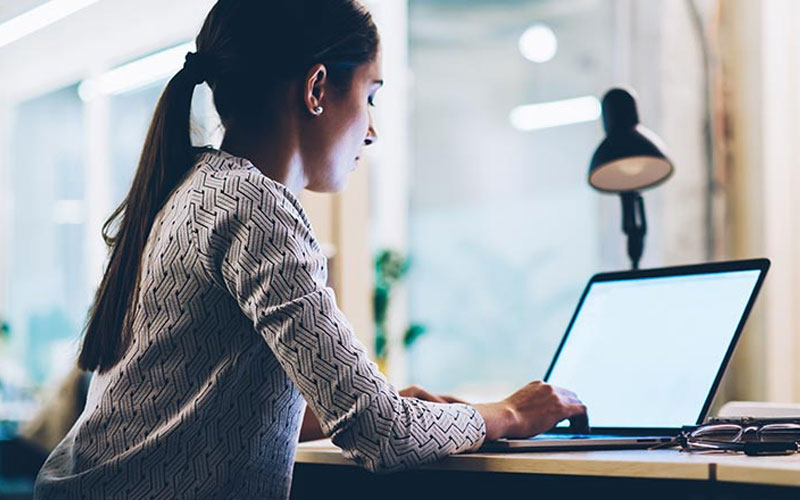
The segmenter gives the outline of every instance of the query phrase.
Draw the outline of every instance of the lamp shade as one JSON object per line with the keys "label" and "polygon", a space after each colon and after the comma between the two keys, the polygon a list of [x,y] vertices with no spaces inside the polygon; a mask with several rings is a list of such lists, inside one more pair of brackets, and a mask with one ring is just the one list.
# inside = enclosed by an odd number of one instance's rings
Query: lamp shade
{"label": "lamp shade", "polygon": [[603,120],[606,136],[597,149],[591,160],[589,172],[589,183],[597,190],[614,193],[636,191],[656,186],[671,176],[674,170],[673,164],[666,154],[664,145],[658,137],[640,124],[635,98],[629,91],[619,88],[613,88],[604,96],[602,104]]}

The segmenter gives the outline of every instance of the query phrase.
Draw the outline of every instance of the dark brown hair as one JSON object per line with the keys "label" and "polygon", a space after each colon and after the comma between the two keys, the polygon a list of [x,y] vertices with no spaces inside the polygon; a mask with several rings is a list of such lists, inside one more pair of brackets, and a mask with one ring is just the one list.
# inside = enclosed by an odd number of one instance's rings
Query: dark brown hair
{"label": "dark brown hair", "polygon": [[213,92],[215,105],[224,125],[235,122],[242,126],[257,126],[268,119],[270,97],[280,83],[302,77],[316,62],[325,64],[332,84],[347,88],[357,67],[375,59],[379,42],[376,28],[369,13],[355,0],[219,0],[209,13],[196,39],[197,53],[187,57],[187,64],[168,83],[157,104],[129,193],[103,226],[103,236],[110,249],[110,259],[89,314],[78,364],[83,369],[104,372],[116,364],[126,352],[132,340],[133,312],[137,302],[141,259],[154,219],[179,181],[193,165],[197,149],[192,146],[190,136],[190,109],[194,87],[198,82],[207,81]]}

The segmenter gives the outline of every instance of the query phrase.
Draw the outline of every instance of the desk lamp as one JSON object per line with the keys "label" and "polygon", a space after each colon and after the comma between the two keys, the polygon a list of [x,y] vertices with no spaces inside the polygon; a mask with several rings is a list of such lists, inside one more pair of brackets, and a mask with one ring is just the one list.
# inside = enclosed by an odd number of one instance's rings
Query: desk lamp
{"label": "desk lamp", "polygon": [[635,97],[629,91],[619,88],[612,88],[604,97],[602,103],[603,121],[606,137],[597,148],[591,160],[588,179],[591,186],[600,192],[620,194],[622,204],[622,228],[627,237],[627,248],[633,269],[638,269],[644,246],[644,238],[647,228],[643,198],[640,193],[641,190],[657,186],[671,176],[675,167],[667,156],[662,141],[652,132],[640,124]]}

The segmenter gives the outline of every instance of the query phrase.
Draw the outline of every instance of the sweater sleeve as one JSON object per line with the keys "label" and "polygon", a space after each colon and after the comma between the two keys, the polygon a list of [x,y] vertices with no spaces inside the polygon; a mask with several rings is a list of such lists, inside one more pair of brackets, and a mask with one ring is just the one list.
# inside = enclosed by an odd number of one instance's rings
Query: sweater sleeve
{"label": "sweater sleeve", "polygon": [[451,454],[478,449],[486,436],[484,420],[473,406],[460,404],[438,404],[400,396],[379,371],[355,337],[351,326],[337,307],[333,291],[326,286],[326,260],[312,233],[310,225],[297,199],[282,186],[254,171],[204,173],[195,194],[195,222],[200,252],[212,279],[229,292],[266,342],[321,423],[322,429],[343,452],[345,456],[371,471],[391,471],[433,461]]}

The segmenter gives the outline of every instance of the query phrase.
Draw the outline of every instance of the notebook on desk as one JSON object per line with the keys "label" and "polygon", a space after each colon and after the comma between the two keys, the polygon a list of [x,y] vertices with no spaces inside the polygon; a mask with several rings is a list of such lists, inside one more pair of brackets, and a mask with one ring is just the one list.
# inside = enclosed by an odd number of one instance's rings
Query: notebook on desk
{"label": "notebook on desk", "polygon": [[587,407],[592,431],[588,434],[573,434],[564,422],[547,433],[526,439],[504,439],[486,443],[484,449],[494,451],[587,449],[630,449],[651,447],[672,440],[685,425],[700,424],[705,420],[718,386],[770,265],[767,259],[750,260],[595,275],[588,283],[544,378],[548,383],[574,391]]}

